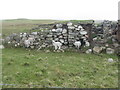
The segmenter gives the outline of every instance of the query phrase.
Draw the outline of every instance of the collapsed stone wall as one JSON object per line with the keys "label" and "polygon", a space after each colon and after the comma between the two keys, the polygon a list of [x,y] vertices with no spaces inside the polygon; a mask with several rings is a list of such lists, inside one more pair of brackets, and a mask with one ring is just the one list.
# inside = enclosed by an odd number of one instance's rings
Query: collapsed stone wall
{"label": "collapsed stone wall", "polygon": [[[111,46],[110,46],[108,42],[111,38],[112,42],[112,46],[117,48],[119,45],[116,39],[116,35],[118,34],[114,33],[117,31],[116,23],[113,27],[113,24],[109,21],[105,21],[100,24],[102,25],[97,25],[97,26],[93,23],[82,23],[74,24],[70,22],[69,22],[65,24],[58,24],[42,25],[48,30],[41,30],[37,32],[34,32],[35,28],[34,29],[32,28],[31,32],[26,33],[22,33],[18,34],[14,33],[11,35],[5,38],[5,42],[4,44],[9,46],[16,47],[25,47],[24,42],[26,40],[29,38],[32,38],[29,48],[34,48],[32,49],[38,48],[36,49],[41,48],[52,47],[52,40],[55,40],[56,42],[60,42],[62,43],[62,47],[63,49],[76,47],[74,45],[73,43],[76,41],[80,41],[82,43],[81,47],[86,47],[85,42],[88,42],[90,44],[87,49],[92,49],[94,51],[100,52],[103,49],[109,48],[108,51],[112,49],[113,50]],[[39,29],[40,28],[43,26],[39,25]],[[89,46],[92,44],[92,47]],[[49,26],[49,28],[46,27]],[[32,31],[33,29],[33,33]],[[90,51],[92,50],[88,50]]]}

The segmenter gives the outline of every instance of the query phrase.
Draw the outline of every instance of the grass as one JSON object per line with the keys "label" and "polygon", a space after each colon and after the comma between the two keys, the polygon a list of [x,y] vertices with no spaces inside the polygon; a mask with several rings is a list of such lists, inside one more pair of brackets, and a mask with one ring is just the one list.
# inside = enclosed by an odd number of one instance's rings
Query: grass
{"label": "grass", "polygon": [[[117,56],[115,55],[100,54],[100,55],[89,54],[67,51],[63,53],[62,52],[58,53],[54,53],[54,52],[47,53],[43,51],[39,51],[33,50],[29,51],[24,49],[25,48],[7,48],[3,49],[2,54],[0,51],[0,55],[2,55],[2,80],[3,84],[10,84],[8,85],[3,85],[3,88],[20,88],[39,87],[62,87],[71,88],[75,87],[80,88],[117,88],[118,86],[118,71]],[[47,20],[34,20],[22,19],[18,19],[16,20],[3,20],[2,23],[2,30],[3,34],[7,36],[8,35],[14,32],[16,33],[29,31],[32,28],[37,26],[37,24],[45,24],[57,22],[64,23],[67,21]],[[116,61],[110,64],[107,60],[108,58],[112,58]],[[83,22],[80,20],[70,20],[75,23],[80,21]],[[1,61],[1,56],[0,59]]]}
{"label": "grass", "polygon": [[39,26],[36,24],[48,24],[58,22],[57,20],[36,20],[22,19],[14,19],[16,20],[12,19],[14,20],[2,20],[2,33],[6,36],[13,33],[25,32],[29,32],[30,29],[34,27],[35,27]]}
{"label": "grass", "polygon": [[111,63],[110,64],[107,60],[108,58],[112,58],[115,60],[117,60],[117,56],[115,55],[110,55],[102,54],[99,56],[92,54],[86,54],[75,52],[53,53],[55,52],[46,53],[43,51],[39,51],[31,50],[33,51],[28,51],[24,49],[18,48],[7,48],[3,50],[2,59],[3,57],[2,63],[3,61],[3,83],[6,84],[15,84],[15,86],[10,85],[2,87],[12,88],[11,87],[17,88],[40,87],[63,87],[70,88],[74,87],[79,88],[116,88],[118,87],[117,82],[118,84],[118,73],[117,62]]}

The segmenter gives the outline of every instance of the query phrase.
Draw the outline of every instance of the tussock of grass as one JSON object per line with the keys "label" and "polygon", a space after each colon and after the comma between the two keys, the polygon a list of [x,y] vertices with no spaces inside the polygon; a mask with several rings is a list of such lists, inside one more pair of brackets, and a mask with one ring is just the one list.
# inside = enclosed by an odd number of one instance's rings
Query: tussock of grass
{"label": "tussock of grass", "polygon": [[[92,54],[86,54],[75,52],[65,51],[67,52],[61,53],[63,52],[56,53],[52,52],[48,53],[46,53],[42,51],[34,51],[36,50],[27,51],[23,49],[15,48],[9,49],[7,48],[3,50],[3,61],[2,59],[3,65],[3,83],[6,84],[15,84],[15,86],[2,86],[5,87],[24,87],[22,88],[29,87],[65,87],[70,88],[74,87],[81,88],[115,88],[119,86],[117,86],[118,80],[118,75],[117,60],[117,56],[115,55],[110,55],[102,54],[99,56]],[[109,58],[113,58],[116,62],[110,63],[106,60]],[[8,63],[11,63],[9,66]]]}

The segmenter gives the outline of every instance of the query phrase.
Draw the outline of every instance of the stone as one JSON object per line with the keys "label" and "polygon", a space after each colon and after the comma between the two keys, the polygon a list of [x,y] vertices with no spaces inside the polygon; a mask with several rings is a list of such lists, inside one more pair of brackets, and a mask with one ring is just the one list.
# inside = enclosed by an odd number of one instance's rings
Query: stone
{"label": "stone", "polygon": [[84,31],[86,29],[81,28],[81,31]]}
{"label": "stone", "polygon": [[74,25],[74,27],[78,27],[78,25]]}
{"label": "stone", "polygon": [[75,27],[73,26],[69,26],[68,29],[75,29]]}
{"label": "stone", "polygon": [[80,29],[79,28],[75,28],[75,30],[79,31]]}
{"label": "stone", "polygon": [[57,29],[58,28],[60,28],[64,25],[60,24],[56,24]]}
{"label": "stone", "polygon": [[67,26],[72,26],[72,24],[73,23],[69,22],[68,21]]}
{"label": "stone", "polygon": [[39,33],[37,32],[33,32],[30,34],[36,35]]}
{"label": "stone", "polygon": [[74,36],[73,35],[69,35],[70,40],[71,39],[74,39]]}
{"label": "stone", "polygon": [[56,29],[52,29],[52,32],[56,32]]}
{"label": "stone", "polygon": [[116,51],[115,50],[111,48],[107,48],[106,51],[107,54],[112,54]]}
{"label": "stone", "polygon": [[5,47],[2,45],[0,45],[0,49],[4,49]]}
{"label": "stone", "polygon": [[59,39],[62,39],[63,38],[62,34],[60,37],[59,35]]}
{"label": "stone", "polygon": [[93,49],[94,54],[95,53],[99,53],[98,54],[102,51],[102,48],[98,46],[95,46]]}
{"label": "stone", "polygon": [[44,44],[40,46],[42,47],[40,48],[45,48],[47,46]]}
{"label": "stone", "polygon": [[115,48],[119,47],[119,44],[117,43],[113,43],[113,45]]}
{"label": "stone", "polygon": [[109,45],[107,44],[104,45],[107,47],[109,47]]}
{"label": "stone", "polygon": [[110,59],[109,57],[108,62],[113,62],[114,61],[111,57]]}
{"label": "stone", "polygon": [[44,51],[47,53],[48,53],[51,51],[49,50]]}
{"label": "stone", "polygon": [[34,46],[30,46],[31,49],[34,49]]}
{"label": "stone", "polygon": [[83,29],[83,27],[82,26],[78,26],[79,29]]}
{"label": "stone", "polygon": [[47,35],[48,38],[51,38],[53,36],[51,35]]}
{"label": "stone", "polygon": [[65,29],[64,28],[62,32],[63,34],[68,32],[67,31],[66,29]]}
{"label": "stone", "polygon": [[62,28],[57,28],[56,31],[58,32],[62,32]]}
{"label": "stone", "polygon": [[81,36],[82,35],[86,35],[87,33],[87,31],[80,31]]}
{"label": "stone", "polygon": [[62,43],[64,43],[64,39],[62,39],[58,40]]}
{"label": "stone", "polygon": [[92,53],[92,49],[88,49],[86,52],[86,54]]}

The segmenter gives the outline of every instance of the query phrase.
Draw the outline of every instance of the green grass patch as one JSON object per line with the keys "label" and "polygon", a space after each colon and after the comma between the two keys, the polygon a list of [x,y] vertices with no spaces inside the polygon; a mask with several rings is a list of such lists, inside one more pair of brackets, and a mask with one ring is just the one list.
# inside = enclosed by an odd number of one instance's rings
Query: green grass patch
{"label": "green grass patch", "polygon": [[[68,51],[63,53],[64,52],[54,53],[55,52],[46,53],[43,51],[39,51],[33,50],[29,51],[24,49],[18,48],[7,48],[5,49],[4,49],[2,54],[3,78],[3,83],[6,84],[17,84],[14,86],[9,85],[7,86],[2,86],[5,87],[13,87],[18,88],[23,87],[21,88],[30,87],[63,87],[70,88],[74,87],[79,88],[116,88],[118,87],[117,82],[118,84],[118,74],[117,61],[117,57],[116,55],[112,55],[100,54],[100,56],[99,56],[92,54],[85,54],[76,52],[72,52]],[[112,58],[116,61],[112,63],[109,63],[107,60],[108,58]]]}

